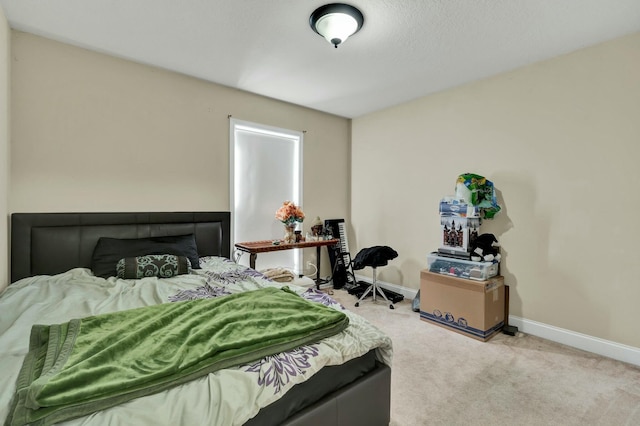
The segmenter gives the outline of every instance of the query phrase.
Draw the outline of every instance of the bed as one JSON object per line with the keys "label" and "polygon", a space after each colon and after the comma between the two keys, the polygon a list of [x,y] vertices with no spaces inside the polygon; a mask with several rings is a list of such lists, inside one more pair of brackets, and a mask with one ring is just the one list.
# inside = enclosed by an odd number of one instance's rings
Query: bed
{"label": "bed", "polygon": [[[343,313],[348,320],[346,329],[319,341],[238,365],[223,368],[154,393],[138,397],[64,422],[69,425],[113,424],[318,425],[387,425],[390,420],[390,388],[392,345],[389,337],[357,315],[346,310],[327,295],[318,291],[270,281],[258,272],[230,261],[230,212],[153,212],[149,213],[14,213],[11,218],[11,284],[0,296],[0,363],[4,367],[0,383],[0,418],[7,418],[12,408],[18,376],[22,374],[24,360],[30,349],[29,335],[34,324],[59,324],[79,318],[90,318],[123,314],[140,308],[163,309],[187,301],[213,304],[260,291],[286,291],[307,300]],[[105,241],[158,240],[181,238],[190,235],[196,247],[197,266],[185,255],[188,272],[168,278],[157,277],[131,278],[124,269],[131,257],[120,261],[118,267],[125,278],[96,276],[96,254]],[[176,260],[181,252],[171,254],[172,260]]]}

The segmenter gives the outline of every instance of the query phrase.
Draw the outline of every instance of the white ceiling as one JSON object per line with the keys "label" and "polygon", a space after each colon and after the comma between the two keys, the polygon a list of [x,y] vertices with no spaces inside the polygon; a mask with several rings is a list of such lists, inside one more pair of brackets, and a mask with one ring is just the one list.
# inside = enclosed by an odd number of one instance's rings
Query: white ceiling
{"label": "white ceiling", "polygon": [[0,0],[1,5],[12,28],[119,57],[175,71],[217,83],[342,116],[352,118],[442,90],[563,54],[640,30],[640,0],[346,0],[362,11],[365,21],[362,30],[336,49],[311,29],[308,20],[314,9],[331,1],[308,0]]}

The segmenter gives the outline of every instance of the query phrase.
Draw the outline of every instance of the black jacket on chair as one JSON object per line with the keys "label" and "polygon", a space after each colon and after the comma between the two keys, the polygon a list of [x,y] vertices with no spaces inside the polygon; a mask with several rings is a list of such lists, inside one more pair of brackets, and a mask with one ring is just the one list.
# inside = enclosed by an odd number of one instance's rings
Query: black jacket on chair
{"label": "black jacket on chair", "polygon": [[369,248],[365,248],[359,251],[353,261],[352,268],[355,270],[362,269],[367,266],[374,267],[383,266],[387,265],[389,260],[396,258],[398,254],[395,250],[387,246],[374,246]]}

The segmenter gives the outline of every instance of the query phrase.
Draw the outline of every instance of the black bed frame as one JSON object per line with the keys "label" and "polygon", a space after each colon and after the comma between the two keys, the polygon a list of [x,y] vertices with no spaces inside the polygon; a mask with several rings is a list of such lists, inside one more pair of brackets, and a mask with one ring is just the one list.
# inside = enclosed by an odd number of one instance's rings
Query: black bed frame
{"label": "black bed frame", "polygon": [[[230,212],[133,212],[129,213],[15,213],[11,215],[11,282],[35,275],[53,275],[78,267],[89,268],[94,247],[99,237],[132,238],[194,234],[200,256],[214,256],[231,257]],[[272,416],[262,411],[251,420],[261,425],[278,424],[289,426],[365,426],[388,425],[390,420],[390,391],[391,369],[380,362],[374,370],[368,372],[357,380],[326,396],[294,414],[285,420],[274,423]],[[270,413],[279,411],[288,412],[287,399],[274,402],[282,406],[271,407]]]}
{"label": "black bed frame", "polygon": [[89,268],[94,247],[100,237],[125,238],[137,238],[194,234],[200,257],[214,255],[230,258],[230,212],[173,212],[133,213],[14,213],[11,217],[11,281],[14,282],[22,278],[35,275],[50,275],[64,272],[75,267]]}

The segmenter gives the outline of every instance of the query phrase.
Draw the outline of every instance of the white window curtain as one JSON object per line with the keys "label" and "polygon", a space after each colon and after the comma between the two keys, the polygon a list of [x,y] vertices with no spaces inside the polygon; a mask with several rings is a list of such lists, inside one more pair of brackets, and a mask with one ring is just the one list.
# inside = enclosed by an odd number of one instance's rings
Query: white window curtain
{"label": "white window curtain", "polygon": [[[231,118],[230,123],[231,184],[232,226],[233,243],[261,240],[272,240],[281,239],[284,234],[284,225],[275,219],[275,213],[285,200],[292,201],[302,207],[302,148],[303,136],[302,132],[272,127]],[[285,267],[297,273],[301,272],[301,250],[287,250],[259,254],[256,263],[256,269],[261,270],[274,267]],[[249,257],[247,253],[240,258],[239,263],[249,266]]]}

